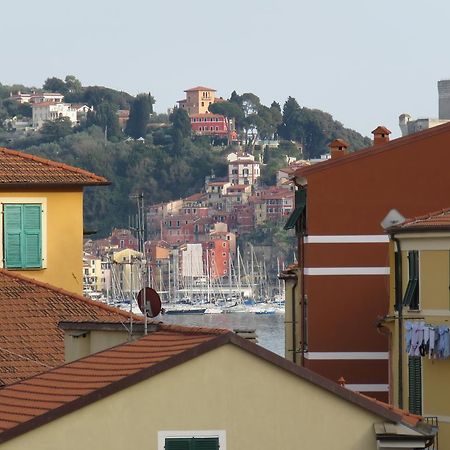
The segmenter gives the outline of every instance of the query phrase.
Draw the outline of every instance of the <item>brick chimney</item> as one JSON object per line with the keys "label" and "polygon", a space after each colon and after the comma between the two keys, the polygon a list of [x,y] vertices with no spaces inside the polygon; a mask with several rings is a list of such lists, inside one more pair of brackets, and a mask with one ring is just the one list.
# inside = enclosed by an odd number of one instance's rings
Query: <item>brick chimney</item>
{"label": "brick chimney", "polygon": [[329,145],[331,156],[332,159],[344,156],[348,153],[347,149],[349,145],[345,140],[341,139],[336,139],[329,144]]}
{"label": "brick chimney", "polygon": [[389,134],[391,134],[390,130],[383,126],[378,126],[375,130],[371,131],[374,136],[374,146],[382,145],[388,143],[390,139],[389,138]]}

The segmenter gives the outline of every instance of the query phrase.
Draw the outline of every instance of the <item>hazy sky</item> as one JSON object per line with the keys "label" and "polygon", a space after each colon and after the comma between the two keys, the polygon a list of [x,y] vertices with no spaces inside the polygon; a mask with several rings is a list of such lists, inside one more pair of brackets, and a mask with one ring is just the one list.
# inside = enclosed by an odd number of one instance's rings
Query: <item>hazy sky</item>
{"label": "hazy sky", "polygon": [[219,96],[228,97],[232,91],[256,93],[266,105],[275,100],[283,104],[288,96],[295,97],[300,105],[327,111],[346,126],[368,135],[379,123],[388,126],[395,136],[399,136],[398,119],[399,113],[408,112],[414,117],[438,117],[437,79],[450,78],[449,44],[450,40],[450,1],[440,0],[427,2],[415,0],[381,0],[370,2],[366,0],[228,0],[224,1],[154,0],[79,0],[75,2],[21,0],[16,2],[2,2],[0,10],[0,35],[1,41],[0,84],[19,83],[41,87],[47,77],[74,74],[85,85],[103,85],[135,94],[150,91],[156,99],[155,111],[163,112],[184,96],[183,90],[198,85],[216,88]]}

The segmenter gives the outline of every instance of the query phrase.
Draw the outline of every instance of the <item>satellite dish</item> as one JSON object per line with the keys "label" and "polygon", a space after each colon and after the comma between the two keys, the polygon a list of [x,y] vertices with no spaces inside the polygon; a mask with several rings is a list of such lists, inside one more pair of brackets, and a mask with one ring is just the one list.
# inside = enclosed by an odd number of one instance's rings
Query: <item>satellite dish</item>
{"label": "satellite dish", "polygon": [[384,230],[388,229],[394,226],[402,224],[405,222],[406,218],[395,209],[391,209],[384,219],[382,220],[381,225]]}
{"label": "satellite dish", "polygon": [[149,287],[145,287],[138,293],[137,298],[137,302],[140,309],[143,314],[149,317],[153,318],[159,315],[161,311],[161,300],[159,294],[153,289]]}

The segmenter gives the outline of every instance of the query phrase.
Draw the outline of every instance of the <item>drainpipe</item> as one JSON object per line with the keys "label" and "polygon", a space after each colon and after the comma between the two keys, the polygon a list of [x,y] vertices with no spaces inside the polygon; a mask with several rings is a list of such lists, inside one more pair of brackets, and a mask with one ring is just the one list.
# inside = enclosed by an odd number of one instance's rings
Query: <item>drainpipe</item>
{"label": "drainpipe", "polygon": [[299,240],[299,260],[301,283],[301,346],[301,366],[305,366],[305,356],[307,336],[306,323],[306,312],[307,304],[305,294],[305,287],[304,264],[304,236],[305,235],[301,234]]}
{"label": "drainpipe", "polygon": [[[304,233],[300,232],[298,239],[297,257],[300,269],[300,276],[301,290],[300,294],[301,302],[301,349],[300,347],[301,355],[301,366],[305,366],[305,356],[307,335],[306,326],[306,311],[307,305],[305,300],[304,265],[304,251],[305,247],[304,240]],[[303,188],[305,187],[297,183],[294,177],[294,183],[297,188],[305,189]],[[296,348],[294,345],[294,349]]]}
{"label": "drainpipe", "polygon": [[292,343],[293,355],[292,360],[295,364],[297,362],[297,358],[296,337],[296,307],[295,303],[296,301],[296,297],[295,293],[298,282],[298,278],[296,276],[292,287],[292,291],[291,295],[292,301],[292,307],[291,311],[292,317]]}
{"label": "drainpipe", "polygon": [[396,263],[395,278],[395,295],[398,312],[398,384],[398,404],[400,409],[403,409],[403,306],[402,291],[403,293],[402,284],[402,257],[400,240],[393,234],[390,235],[391,239],[395,242],[398,255]]}

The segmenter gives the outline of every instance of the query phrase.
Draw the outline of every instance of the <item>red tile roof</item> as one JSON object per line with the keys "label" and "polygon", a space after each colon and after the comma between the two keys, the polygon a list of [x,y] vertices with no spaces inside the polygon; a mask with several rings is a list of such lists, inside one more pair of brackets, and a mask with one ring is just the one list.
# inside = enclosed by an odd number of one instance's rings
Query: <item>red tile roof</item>
{"label": "red tile roof", "polygon": [[212,91],[216,92],[216,90],[214,89],[202,86],[198,86],[191,88],[184,91],[184,92],[201,91]]}
{"label": "red tile roof", "polygon": [[422,131],[389,141],[384,144],[365,148],[352,153],[346,154],[339,158],[332,158],[307,167],[301,167],[295,171],[294,175],[300,177],[306,177],[311,174],[341,166],[341,165],[350,164],[360,159],[375,157],[380,153],[396,151],[396,149],[409,145],[410,143],[418,141],[442,134],[449,133],[450,129],[450,123],[445,124],[430,128]]}
{"label": "red tile roof", "polygon": [[[58,327],[59,321],[84,322],[92,322],[125,323],[129,320],[129,314],[123,311],[46,284],[41,282],[35,281],[0,268],[0,384],[9,384],[64,363],[64,334]],[[141,321],[141,317],[133,316],[134,320]]]}
{"label": "red tile roof", "polygon": [[391,228],[390,230],[403,231],[445,231],[450,230],[450,207],[439,211],[430,213],[422,216],[407,219],[404,223]]}
{"label": "red tile roof", "polygon": [[[309,370],[295,364],[226,330],[160,325],[160,329],[136,341],[118,346],[56,368],[4,388],[0,390],[0,443],[33,429],[117,392],[226,344],[232,344],[306,381],[389,421],[412,427],[419,425],[421,418],[351,391]],[[223,386],[217,389],[227,388]]]}
{"label": "red tile roof", "polygon": [[109,181],[104,178],[84,170],[71,166],[21,152],[0,147],[0,186],[8,186],[58,185],[77,185],[81,186],[96,185],[109,185]]}

